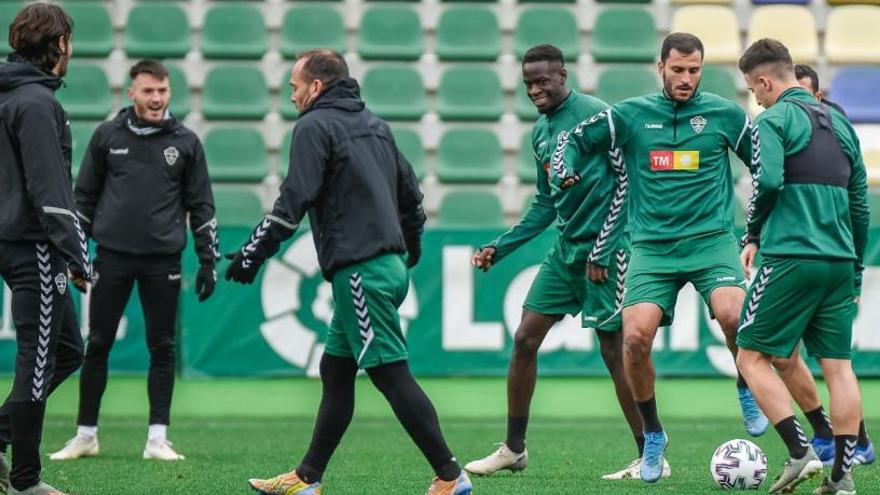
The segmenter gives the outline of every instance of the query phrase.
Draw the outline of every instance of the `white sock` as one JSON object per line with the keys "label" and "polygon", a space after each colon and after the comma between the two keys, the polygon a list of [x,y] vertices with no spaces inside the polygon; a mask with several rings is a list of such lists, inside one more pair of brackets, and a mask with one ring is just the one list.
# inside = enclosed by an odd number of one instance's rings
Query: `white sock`
{"label": "white sock", "polygon": [[167,436],[167,425],[157,424],[150,424],[148,431],[148,440],[153,441],[162,441],[166,440]]}
{"label": "white sock", "polygon": [[85,426],[79,425],[77,428],[77,435],[90,438],[93,438],[97,436],[98,426]]}

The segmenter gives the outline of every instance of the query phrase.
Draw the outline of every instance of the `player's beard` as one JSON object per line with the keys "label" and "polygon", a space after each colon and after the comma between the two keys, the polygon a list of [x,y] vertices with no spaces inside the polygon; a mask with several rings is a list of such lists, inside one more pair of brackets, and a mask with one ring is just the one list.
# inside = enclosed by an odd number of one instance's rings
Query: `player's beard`
{"label": "player's beard", "polygon": [[70,57],[65,53],[61,55],[55,69],[55,72],[58,77],[63,77],[67,74],[67,70],[70,59]]}
{"label": "player's beard", "polygon": [[670,83],[667,78],[665,72],[662,77],[664,87],[664,91],[669,98],[679,103],[685,103],[694,97],[699,86],[700,81],[698,81],[696,85],[693,86],[690,95],[686,99],[682,100],[675,97],[675,89]]}

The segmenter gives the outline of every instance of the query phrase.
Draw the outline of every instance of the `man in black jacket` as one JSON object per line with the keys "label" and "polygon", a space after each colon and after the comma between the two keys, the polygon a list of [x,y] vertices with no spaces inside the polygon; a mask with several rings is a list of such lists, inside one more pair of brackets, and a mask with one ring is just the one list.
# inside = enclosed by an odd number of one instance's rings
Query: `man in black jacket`
{"label": "man in black jacket", "polygon": [[251,479],[248,483],[260,493],[271,495],[310,495],[319,493],[322,474],[351,420],[354,407],[354,387],[358,368],[363,368],[391,405],[395,414],[430,463],[437,476],[428,490],[429,495],[470,495],[472,485],[445,444],[434,407],[410,374],[405,338],[401,330],[398,311],[409,286],[408,269],[418,262],[425,216],[421,204],[422,196],[412,168],[395,145],[389,126],[364,108],[357,82],[348,77],[348,68],[340,54],[325,49],[302,54],[291,72],[292,99],[301,114],[292,136],[289,171],[271,214],[260,223],[244,246],[232,255],[226,278],[242,283],[252,283],[262,263],[278,251],[280,243],[291,236],[307,212],[324,277],[332,283],[335,309],[320,367],[323,393],[311,445],[297,469],[268,480]]}
{"label": "man in black jacket", "polygon": [[12,310],[18,348],[12,391],[0,411],[0,445],[11,444],[14,463],[9,474],[4,454],[0,460],[0,486],[11,494],[45,495],[61,493],[40,480],[39,448],[47,396],[68,376],[78,368],[82,360],[82,342],[67,278],[79,289],[85,291],[91,275],[85,236],[77,219],[70,182],[70,161],[71,139],[66,114],[53,93],[61,86],[72,51],[71,39],[73,24],[70,18],[59,6],[36,2],[22,9],[10,25],[9,42],[14,51],[0,67],[0,144],[0,196],[4,204],[0,211],[0,275],[12,290]]}
{"label": "man in black jacket", "polygon": [[148,393],[150,405],[148,440],[142,456],[146,459],[179,460],[185,458],[173,450],[167,436],[175,371],[175,327],[181,282],[181,252],[186,244],[187,215],[192,230],[201,267],[196,278],[196,291],[201,302],[213,293],[216,278],[213,265],[219,257],[213,199],[203,149],[198,137],[167,111],[171,93],[167,68],[156,60],[141,60],[130,69],[131,84],[128,93],[133,105],[120,111],[116,118],[97,127],[85,154],[77,180],[75,194],[77,214],[96,243],[95,280],[89,307],[89,336],[80,385],[80,400],[77,435],[50,458],[54,461],[98,454],[97,423],[101,398],[106,387],[108,358],[124,309],[136,281],[144,313],[147,343],[151,358],[148,379]]}

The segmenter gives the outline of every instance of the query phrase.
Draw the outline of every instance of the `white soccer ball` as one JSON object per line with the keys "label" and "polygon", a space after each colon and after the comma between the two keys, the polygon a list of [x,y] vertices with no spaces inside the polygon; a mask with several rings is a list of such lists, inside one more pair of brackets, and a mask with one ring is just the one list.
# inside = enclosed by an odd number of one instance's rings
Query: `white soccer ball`
{"label": "white soccer ball", "polygon": [[735,439],[724,443],[716,449],[711,459],[710,472],[717,486],[726,490],[757,490],[766,477],[768,464],[766,456],[762,449],[752,442],[744,439]]}

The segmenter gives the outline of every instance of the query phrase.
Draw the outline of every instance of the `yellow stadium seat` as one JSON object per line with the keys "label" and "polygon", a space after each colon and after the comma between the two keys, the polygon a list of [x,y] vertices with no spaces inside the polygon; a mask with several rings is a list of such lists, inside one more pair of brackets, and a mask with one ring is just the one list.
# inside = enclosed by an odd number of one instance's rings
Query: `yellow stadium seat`
{"label": "yellow stadium seat", "polygon": [[703,5],[707,4],[726,5],[731,5],[733,0],[671,0],[671,3],[675,5]]}
{"label": "yellow stadium seat", "polygon": [[728,7],[716,5],[696,5],[678,8],[673,17],[671,31],[692,33],[700,38],[704,45],[705,51],[705,62],[712,63],[735,63],[740,55],[742,50],[741,42],[736,14]]}
{"label": "yellow stadium seat", "polygon": [[788,47],[795,63],[812,63],[816,61],[819,52],[816,22],[814,16],[808,8],[800,5],[769,5],[758,7],[754,10],[750,20],[747,45],[762,38],[772,38],[780,41]]}
{"label": "yellow stadium seat", "polygon": [[831,9],[827,20],[825,42],[825,53],[829,62],[843,64],[880,63],[880,6],[856,5],[848,5]]}
{"label": "yellow stadium seat", "polygon": [[880,185],[880,125],[856,125],[855,128],[859,138],[863,155],[863,158],[867,171],[869,183],[872,185]]}

